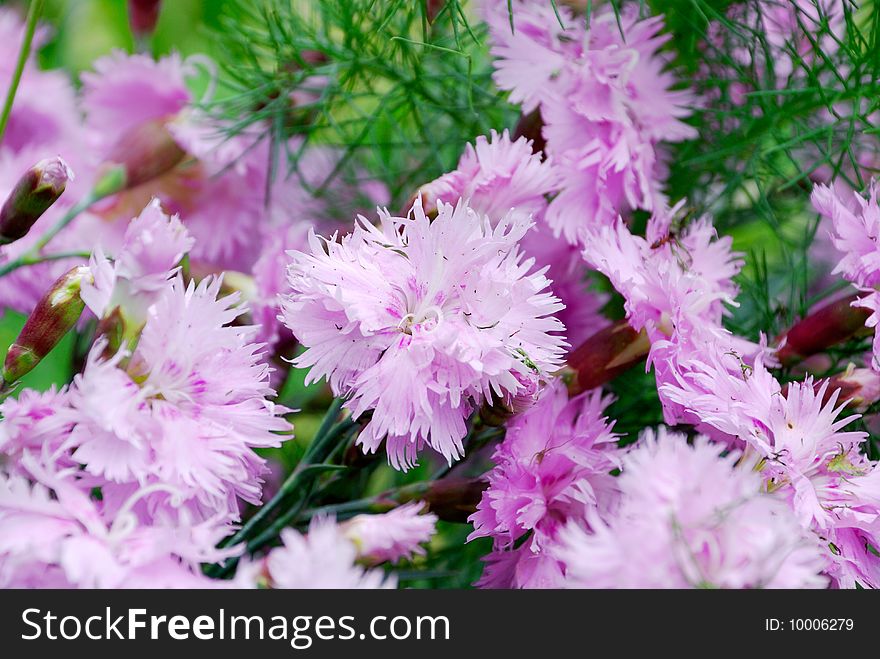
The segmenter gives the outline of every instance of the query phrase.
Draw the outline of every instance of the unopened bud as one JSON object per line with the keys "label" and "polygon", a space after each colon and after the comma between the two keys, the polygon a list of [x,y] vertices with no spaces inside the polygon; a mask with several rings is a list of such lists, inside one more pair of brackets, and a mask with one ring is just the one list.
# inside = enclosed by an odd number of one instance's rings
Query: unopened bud
{"label": "unopened bud", "polygon": [[573,372],[568,383],[569,392],[573,395],[600,386],[645,359],[650,349],[650,342],[645,331],[637,332],[624,319],[597,332],[590,337],[567,358],[567,366]]}
{"label": "unopened bud", "polygon": [[529,113],[521,116],[514,130],[513,139],[515,140],[521,137],[525,137],[532,142],[532,151],[537,154],[542,153],[546,145],[546,141],[543,135],[543,121],[539,108]]}
{"label": "unopened bud", "polygon": [[[830,378],[823,402],[827,402],[830,397],[835,391],[839,391],[837,405],[846,402],[848,406],[862,412],[880,399],[880,374],[869,368],[856,368],[854,364],[850,363],[845,371]],[[817,389],[821,387],[823,381],[819,380],[815,385]]]}
{"label": "unopened bud", "polygon": [[25,172],[16,184],[0,210],[0,244],[7,244],[23,238],[39,218],[64,192],[67,182],[73,178],[73,173],[66,163],[59,157],[42,160]]}
{"label": "unopened bud", "polygon": [[777,357],[782,365],[787,366],[795,363],[806,357],[822,352],[835,345],[847,340],[865,329],[865,322],[872,312],[865,308],[851,306],[858,299],[858,295],[853,295],[827,305],[807,316],[778,338],[778,342],[786,341],[777,352]]}
{"label": "unopened bud", "polygon": [[423,498],[428,506],[428,511],[435,514],[440,520],[452,522],[465,523],[468,517],[474,513],[488,484],[485,480],[477,478],[447,478],[431,481]]}
{"label": "unopened bud", "polygon": [[18,337],[9,349],[5,359],[2,375],[5,384],[10,385],[32,370],[60,341],[75,324],[79,318],[84,308],[84,304],[80,297],[80,291],[83,280],[89,280],[92,276],[88,266],[77,266],[66,273],[57,280],[38,303],[28,318]]}
{"label": "unopened bud", "polygon": [[157,24],[161,7],[161,0],[129,0],[128,5],[130,26],[133,33],[136,37],[143,37],[147,36],[153,32]]}
{"label": "unopened bud", "polygon": [[112,149],[108,159],[112,163],[123,167],[125,176],[124,188],[133,188],[152,180],[168,172],[180,163],[186,155],[184,150],[179,146],[162,120],[152,120],[137,125],[124,134]]}
{"label": "unopened bud", "polygon": [[116,306],[107,314],[98,320],[95,330],[95,338],[103,337],[106,341],[103,357],[108,360],[117,353],[122,346],[125,340],[125,323],[119,306]]}
{"label": "unopened bud", "polygon": [[417,482],[388,491],[376,496],[375,500],[368,512],[383,513],[410,502],[421,500],[427,504],[427,511],[436,515],[440,520],[452,522],[466,522],[469,515],[475,512],[485,490],[488,486],[488,482],[481,478],[461,478],[448,476],[437,480]]}

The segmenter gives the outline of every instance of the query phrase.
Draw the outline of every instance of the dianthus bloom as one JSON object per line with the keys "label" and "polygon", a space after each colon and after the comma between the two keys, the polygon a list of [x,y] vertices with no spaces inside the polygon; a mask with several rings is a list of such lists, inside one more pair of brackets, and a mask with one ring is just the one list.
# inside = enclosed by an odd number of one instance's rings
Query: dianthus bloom
{"label": "dianthus bloom", "polygon": [[[659,148],[660,142],[688,140],[696,135],[694,129],[682,122],[695,102],[690,92],[673,90],[675,79],[666,69],[668,59],[658,51],[668,38],[660,35],[662,17],[639,20],[637,12],[628,6],[618,15],[609,8],[594,12],[587,27],[564,7],[555,8],[534,0],[519,0],[510,7],[504,2],[487,2],[485,13],[493,43],[492,53],[497,59],[494,79],[500,88],[511,91],[511,100],[522,103],[525,113],[539,108],[544,124],[545,151],[553,158],[561,177],[561,191],[548,207],[547,220],[555,233],[573,244],[583,239],[581,232],[591,225],[612,223],[622,211],[638,208],[652,210],[664,201],[660,190],[666,174]],[[514,13],[514,30],[510,25],[509,9]]]}
{"label": "dianthus bloom", "polygon": [[287,153],[298,153],[296,176],[271,178],[271,147],[260,126],[236,131],[201,111],[186,84],[201,66],[216,76],[215,66],[201,55],[183,59],[176,53],[156,61],[145,55],[129,55],[118,51],[95,62],[93,72],[84,73],[82,101],[87,131],[97,163],[124,162],[129,175],[128,189],[92,210],[109,219],[125,218],[143,206],[153,194],[178,215],[196,240],[190,255],[204,272],[217,272],[226,268],[248,273],[264,249],[273,247],[279,228],[276,216],[285,211],[284,224],[290,226],[290,216],[302,217],[304,222],[326,218],[330,203],[313,203],[313,191],[328,188],[326,197],[347,205],[358,195],[369,197],[372,203],[387,201],[387,191],[379,184],[345,185],[341,164],[342,151],[325,147],[305,148],[299,137],[286,144]]}
{"label": "dianthus bloom", "polygon": [[500,136],[493,130],[488,140],[483,135],[477,138],[474,145],[468,144],[456,169],[422,187],[421,192],[429,208],[433,208],[439,200],[455,205],[463,198],[475,212],[489,216],[494,222],[512,211],[536,219],[542,215],[547,205],[545,195],[555,191],[557,172],[549,162],[543,161],[541,155],[533,153],[531,142],[522,137],[512,142],[506,130]]}
{"label": "dianthus bloom", "polygon": [[880,546],[880,503],[873,491],[878,474],[876,465],[860,453],[859,448],[867,436],[864,432],[843,430],[859,416],[840,417],[846,403],[839,403],[839,390],[830,391],[827,381],[816,387],[811,379],[789,383],[785,392],[779,382],[767,371],[760,357],[751,365],[745,365],[737,355],[707,340],[696,351],[672,342],[664,348],[668,378],[658,387],[662,401],[680,411],[678,420],[694,423],[745,449],[745,455],[761,473],[767,490],[788,503],[801,527],[816,534],[826,551],[824,571],[841,587],[880,586],[880,561],[870,548]]}
{"label": "dianthus bloom", "polygon": [[97,212],[115,219],[128,216],[154,195],[180,215],[197,240],[192,256],[218,266],[246,268],[255,260],[261,237],[259,226],[263,218],[268,147],[246,132],[224,141],[218,127],[209,125],[208,119],[191,108],[193,100],[185,82],[196,72],[195,60],[185,60],[175,53],[156,61],[148,56],[117,51],[96,61],[93,72],[84,72],[82,102],[85,113],[87,133],[98,162],[124,162],[129,175],[129,190],[100,205]]}
{"label": "dianthus bloom", "polygon": [[552,290],[566,307],[556,315],[566,327],[568,343],[577,345],[605,324],[599,311],[608,297],[590,290],[585,283],[586,269],[577,248],[553,233],[544,220],[550,194],[556,192],[559,174],[551,162],[533,151],[531,142],[524,137],[512,141],[506,131],[500,135],[493,131],[489,137],[478,137],[473,145],[467,145],[456,169],[423,186],[420,191],[427,209],[434,209],[438,200],[454,204],[463,198],[473,210],[494,220],[505,216],[508,212],[533,218],[535,224],[525,235],[520,244],[527,257],[533,257],[538,268],[546,267]]}
{"label": "dianthus bloom", "polygon": [[[100,254],[92,258],[96,284],[84,288],[83,299],[103,320],[108,335],[116,338],[119,315],[113,311],[121,308],[126,340],[120,351],[110,350],[105,337],[94,343],[83,372],[76,376],[65,398],[66,407],[58,412],[59,421],[70,425],[70,433],[63,445],[89,474],[102,481],[104,501],[119,504],[140,486],[159,484],[171,488],[197,518],[222,517],[230,521],[238,519],[238,498],[258,504],[264,461],[252,449],[277,445],[290,427],[270,400],[269,369],[261,360],[260,346],[252,342],[254,328],[232,325],[244,311],[235,295],[218,298],[222,280],[208,277],[198,285],[174,277],[178,260],[192,242],[177,219],[166,216],[155,201],[130,225],[123,248],[112,266]],[[136,511],[146,518],[155,516],[168,497],[160,493],[143,497]]]}
{"label": "dianthus bloom", "polygon": [[[816,185],[812,194],[812,203],[816,210],[831,221],[833,229],[832,237],[833,245],[844,255],[832,273],[842,275],[866,294],[852,304],[872,310],[865,326],[876,328],[880,319],[880,248],[880,206],[877,199],[877,182],[872,180],[866,198],[854,191],[843,191],[839,186]],[[880,332],[875,332],[872,365],[874,369],[880,371]]]}
{"label": "dianthus bloom", "polygon": [[761,478],[747,467],[737,465],[738,453],[723,454],[724,448],[699,435],[690,446],[685,436],[660,429],[656,435],[649,430],[644,433],[639,446],[623,458],[622,473],[618,480],[620,491],[619,509],[606,521],[593,514],[589,530],[579,525],[569,525],[563,532],[564,547],[558,553],[566,568],[565,584],[570,587],[613,588],[821,588],[828,582],[820,574],[823,564],[816,539],[806,537],[788,507],[781,501],[761,491]]}
{"label": "dianthus bloom", "polygon": [[559,586],[563,576],[563,566],[553,554],[561,528],[570,520],[584,521],[594,513],[601,518],[612,508],[617,492],[616,479],[609,473],[619,465],[619,457],[611,424],[602,416],[603,409],[611,401],[597,390],[569,399],[565,386],[558,380],[546,388],[535,405],[509,423],[505,439],[492,456],[496,465],[488,475],[489,484],[476,513],[469,518],[475,529],[468,539],[488,536],[494,539],[495,551],[487,558],[489,565],[479,585],[494,587],[513,587],[526,588]]}
{"label": "dianthus bloom", "polygon": [[30,389],[24,389],[15,397],[9,397],[0,404],[0,453],[8,458],[7,468],[14,469],[25,451],[42,452],[52,455],[60,451],[69,431],[69,426],[58,413],[66,404],[66,389],[58,391],[53,385],[48,391],[40,392]]}
{"label": "dianthus bloom", "polygon": [[516,245],[531,225],[530,220],[513,214],[493,224],[460,201],[456,207],[440,202],[435,220],[428,219],[418,199],[407,218],[393,217],[383,210],[378,228],[360,216],[352,234],[325,240],[310,234],[311,253],[292,252],[289,280],[292,291],[283,301],[284,321],[307,350],[294,362],[297,367],[310,367],[308,381],[327,378],[335,394],[350,397],[347,405],[356,419],[371,409],[373,414],[357,440],[368,452],[376,451],[384,438],[390,463],[403,470],[415,464],[418,451],[427,444],[450,462],[462,456],[467,417],[484,401],[498,399],[506,402],[536,389],[540,381],[560,365],[565,343],[559,334],[565,328],[553,315],[563,307],[547,289],[549,282],[542,271],[530,272],[534,261],[523,259]]}
{"label": "dianthus bloom", "polygon": [[130,325],[130,332],[138,332],[146,321],[148,309],[167,286],[169,278],[177,273],[177,265],[195,242],[180,222],[177,216],[169,216],[164,213],[158,200],[154,198],[143,211],[129,223],[117,258],[112,262],[106,258],[99,247],[91,257],[90,266],[94,281],[83,285],[82,298],[93,313],[100,319],[118,311],[123,321]]}
{"label": "dianthus bloom", "polygon": [[341,527],[332,519],[313,518],[307,534],[302,534],[293,529],[284,529],[281,533],[282,546],[271,550],[262,560],[242,565],[236,574],[236,585],[243,588],[264,587],[283,589],[364,589],[395,588],[396,580],[393,576],[387,577],[381,569],[365,569],[356,564],[358,553],[356,545],[344,533]]}
{"label": "dianthus bloom", "polygon": [[396,562],[402,559],[410,559],[415,555],[423,555],[425,551],[421,544],[428,542],[435,531],[437,516],[431,513],[421,514],[424,504],[419,502],[413,502],[394,509],[384,514],[358,515],[341,524],[345,536],[357,546],[359,558],[370,563]]}
{"label": "dianthus bloom", "polygon": [[68,444],[76,449],[72,455],[88,472],[109,482],[104,489],[106,499],[116,499],[143,484],[162,483],[173,487],[197,515],[205,517],[221,514],[234,521],[239,518],[237,498],[259,504],[264,461],[252,449],[278,445],[290,426],[280,415],[284,410],[266,399],[273,394],[268,384],[268,367],[262,363],[259,346],[249,342],[254,329],[230,325],[243,311],[234,295],[218,299],[221,280],[212,278],[185,286],[179,277],[171,281],[152,306],[134,354],[122,351],[105,360],[106,341],[96,341],[82,374],[76,376],[69,392],[69,420],[74,423]]}
{"label": "dianthus bloom", "polygon": [[645,238],[635,235],[619,220],[613,225],[590,230],[582,254],[587,263],[609,278],[612,284],[625,299],[625,308],[630,325],[637,330],[645,330],[652,341],[669,335],[673,330],[674,316],[683,316],[695,324],[705,323],[719,327],[726,312],[725,304],[733,304],[738,288],[732,279],[744,265],[740,255],[731,251],[732,241],[729,237],[719,238],[708,217],[695,220],[679,233],[672,230],[672,218],[682,205],[681,201],[676,207],[656,213],[650,220]]}
{"label": "dianthus bloom", "polygon": [[161,491],[155,486],[134,489],[122,506],[115,508],[90,496],[91,482],[75,469],[57,471],[40,463],[32,454],[22,455],[20,467],[28,476],[0,471],[0,524],[4,531],[0,540],[0,586],[7,588],[181,588],[210,587],[211,583],[199,570],[200,563],[219,561],[231,552],[214,549],[227,530],[218,519],[193,520],[185,510],[169,505],[147,525],[131,511],[141,497]]}

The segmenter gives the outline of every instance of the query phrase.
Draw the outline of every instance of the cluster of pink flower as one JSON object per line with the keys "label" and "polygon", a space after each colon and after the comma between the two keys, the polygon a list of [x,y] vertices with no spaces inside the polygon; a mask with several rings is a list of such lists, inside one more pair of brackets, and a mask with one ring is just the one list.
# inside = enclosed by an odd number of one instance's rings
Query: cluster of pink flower
{"label": "cluster of pink flower", "polygon": [[[635,5],[597,10],[586,21],[540,0],[513,1],[485,1],[483,7],[492,42],[496,82],[541,128],[534,140],[493,132],[467,146],[456,169],[421,187],[404,218],[379,209],[377,223],[359,215],[353,226],[320,235],[327,208],[291,180],[268,183],[268,145],[246,134],[224,142],[215,136],[185,84],[200,60],[114,55],[98,62],[77,97],[64,80],[30,66],[0,156],[10,191],[37,152],[89,153],[94,162],[71,162],[85,193],[115,165],[123,168],[123,184],[65,226],[52,246],[91,252],[89,261],[66,274],[69,258],[20,269],[0,280],[0,300],[9,307],[41,314],[73,297],[97,319],[97,334],[81,372],[63,390],[27,391],[0,404],[0,586],[395,587],[396,581],[375,566],[413,556],[433,534],[437,516],[416,503],[339,522],[316,515],[306,534],[284,528],[280,545],[261,557],[221,542],[240,521],[242,502],[260,504],[265,461],[254,450],[278,445],[292,434],[291,411],[276,404],[264,348],[289,330],[302,349],[293,362],[313,381],[325,380],[359,426],[356,442],[366,454],[383,448],[392,467],[407,472],[431,449],[450,465],[466,456],[473,427],[501,409],[507,417],[469,537],[492,539],[481,587],[880,587],[880,467],[860,450],[868,434],[847,428],[859,417],[843,411],[860,398],[837,382],[806,379],[783,384],[774,374],[796,337],[754,342],[729,332],[723,324],[739,294],[735,278],[745,263],[729,237],[718,237],[709,216],[694,219],[664,197],[666,145],[697,136],[686,120],[699,102],[670,71],[661,16],[640,19]],[[867,196],[817,184],[812,203],[833,225],[833,245],[844,255],[836,270],[859,289],[857,329],[874,328],[880,319],[880,210],[874,185]],[[647,428],[625,448],[606,411],[613,399],[597,385],[644,356],[653,372],[667,427]],[[65,201],[47,211],[26,236],[3,247],[7,262],[30,252],[70,205]],[[608,296],[590,290],[586,279],[602,275],[624,300],[625,322],[609,328],[600,311]],[[250,307],[236,293],[221,296],[225,270],[253,274]],[[4,376],[45,353],[25,336],[11,348]],[[205,578],[199,566],[242,556],[234,580]],[[332,169],[335,153],[315,148],[303,166],[310,177]],[[651,213],[643,236],[630,220],[636,209]],[[4,13],[1,28],[14,36],[20,27]],[[875,339],[871,367],[880,372],[880,340]],[[845,376],[876,384],[868,368]],[[354,202],[357,190],[339,189],[336,196]],[[378,186],[362,191],[382,202]]]}
{"label": "cluster of pink flower", "polygon": [[[263,560],[244,563],[233,582],[207,579],[200,566],[242,554],[243,546],[218,548],[240,521],[242,503],[260,504],[266,463],[253,449],[278,446],[293,435],[287,409],[275,404],[265,347],[280,340],[278,293],[285,284],[286,248],[306,244],[309,225],[328,219],[325,201],[310,194],[336,166],[339,155],[323,146],[305,150],[301,167],[304,180],[273,185],[271,206],[264,205],[270,163],[267,141],[243,135],[223,141],[217,126],[201,113],[185,82],[210,62],[171,56],[160,60],[118,52],[95,63],[94,71],[83,74],[79,95],[62,73],[42,71],[29,59],[0,150],[0,176],[8,201],[2,212],[2,261],[8,265],[29,254],[60,256],[9,272],[0,281],[0,301],[7,308],[31,314],[31,319],[7,357],[3,391],[46,353],[86,307],[97,321],[97,333],[81,372],[68,387],[41,392],[26,389],[0,404],[0,587],[308,587],[389,585],[382,572],[359,567],[409,557],[432,535],[436,518],[415,504],[381,515],[360,515],[342,524],[318,518],[306,537],[290,530]],[[5,53],[3,75],[9,80],[24,27],[11,10],[0,13]],[[336,186],[332,193],[352,206],[362,193],[382,202],[385,192],[379,184],[359,190]],[[223,296],[224,270],[232,281],[253,272],[246,305],[238,292]],[[289,228],[288,214],[300,216],[297,226]],[[252,326],[239,322],[245,313],[256,321]],[[88,202],[70,214],[78,197]]]}

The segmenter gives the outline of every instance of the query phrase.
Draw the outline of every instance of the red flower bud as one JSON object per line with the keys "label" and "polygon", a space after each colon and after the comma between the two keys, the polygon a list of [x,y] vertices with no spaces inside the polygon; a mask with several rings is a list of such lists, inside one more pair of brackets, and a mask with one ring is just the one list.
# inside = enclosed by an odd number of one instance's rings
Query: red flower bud
{"label": "red flower bud", "polygon": [[129,14],[129,20],[132,31],[136,37],[144,37],[153,32],[158,21],[161,5],[161,0],[129,0],[128,4]]}
{"label": "red flower bud", "polygon": [[122,136],[112,149],[108,160],[112,163],[123,166],[125,173],[125,188],[130,189],[163,175],[179,164],[187,154],[176,142],[162,120],[152,120],[137,125]]}
{"label": "red flower bud", "polygon": [[5,359],[2,375],[5,384],[10,385],[32,370],[58,343],[76,323],[84,308],[84,304],[79,295],[82,281],[92,276],[88,266],[77,266],[66,273],[57,280],[38,303],[28,318],[18,337],[9,349]]}
{"label": "red flower bud", "polygon": [[0,210],[0,244],[8,244],[25,236],[33,225],[42,215],[63,193],[67,183],[74,176],[66,163],[59,157],[42,160],[25,172],[16,184]]}
{"label": "red flower bud", "polygon": [[[851,363],[845,371],[830,377],[823,399],[823,404],[827,404],[835,391],[839,391],[837,405],[846,402],[849,407],[862,412],[880,399],[880,375],[871,369],[863,368],[857,368]],[[818,393],[826,380],[822,379],[814,382],[814,389]]]}
{"label": "red flower bud", "polygon": [[650,343],[644,330],[639,332],[631,328],[627,321],[622,320],[597,332],[586,340],[583,344],[570,354],[567,360],[568,367],[573,371],[575,376],[569,384],[569,390],[572,395],[600,386],[643,360],[649,352]]}
{"label": "red flower bud", "polygon": [[521,116],[513,132],[514,141],[520,137],[525,137],[532,142],[532,149],[533,153],[542,153],[546,145],[542,130],[544,125],[539,108],[527,114]]}
{"label": "red flower bud", "polygon": [[828,348],[846,340],[865,329],[865,322],[871,313],[868,309],[851,306],[859,295],[852,295],[827,305],[804,318],[776,340],[780,344],[784,338],[786,343],[777,352],[777,357],[784,366],[793,364],[808,356],[822,352]]}

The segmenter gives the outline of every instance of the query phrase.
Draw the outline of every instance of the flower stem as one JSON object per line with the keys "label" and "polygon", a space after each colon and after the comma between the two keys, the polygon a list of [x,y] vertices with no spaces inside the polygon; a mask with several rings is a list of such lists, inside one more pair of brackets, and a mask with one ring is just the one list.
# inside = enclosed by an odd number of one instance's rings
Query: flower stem
{"label": "flower stem", "polygon": [[261,525],[300,484],[302,476],[313,463],[316,457],[322,454],[327,446],[336,439],[346,430],[352,427],[354,422],[349,419],[339,423],[335,424],[343,403],[342,399],[336,398],[330,405],[313,440],[300,461],[272,498],[265,504],[243,525],[239,531],[222,542],[220,547],[228,547],[248,538],[257,527]]}
{"label": "flower stem", "polygon": [[[343,399],[335,399],[328,410],[314,439],[301,460],[269,502],[265,504],[244,524],[240,530],[220,543],[221,548],[232,546],[246,540],[293,493],[305,485],[307,489],[304,495],[266,529],[246,544],[246,553],[252,553],[272,540],[298,515],[311,497],[314,481],[303,476],[321,473],[319,468],[326,456],[334,450],[336,441],[340,439],[347,440],[351,431],[358,426],[350,417],[334,424],[343,404]],[[216,564],[206,568],[206,575],[215,578],[221,578],[230,574],[238,563],[239,557],[234,555],[221,564]]]}
{"label": "flower stem", "polygon": [[64,229],[81,213],[85,211],[97,202],[120,191],[125,183],[125,179],[117,176],[118,172],[112,172],[97,181],[95,186],[38,239],[32,248],[18,257],[0,266],[0,278],[19,268],[50,260],[55,260],[83,255],[86,259],[89,253],[81,252],[65,252],[56,254],[40,255],[41,250],[59,233]]}
{"label": "flower stem", "polygon": [[20,83],[24,68],[30,53],[37,22],[41,11],[42,0],[31,0],[27,14],[24,38],[20,48],[16,65],[0,117],[0,140],[1,142],[9,120],[14,100]]}

